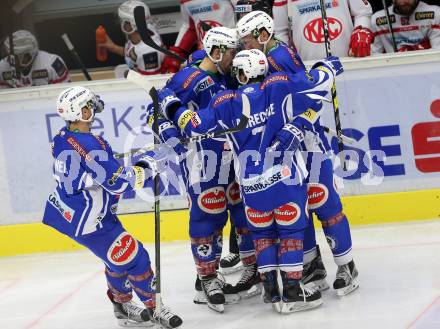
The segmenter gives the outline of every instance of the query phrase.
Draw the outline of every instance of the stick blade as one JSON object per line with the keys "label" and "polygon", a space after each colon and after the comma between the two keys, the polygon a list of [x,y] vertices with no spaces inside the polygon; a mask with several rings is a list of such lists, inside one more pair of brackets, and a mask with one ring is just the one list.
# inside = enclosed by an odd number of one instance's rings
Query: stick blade
{"label": "stick blade", "polygon": [[152,85],[147,76],[144,76],[137,72],[133,70],[129,70],[126,79],[131,82],[143,89],[149,92],[152,87]]}

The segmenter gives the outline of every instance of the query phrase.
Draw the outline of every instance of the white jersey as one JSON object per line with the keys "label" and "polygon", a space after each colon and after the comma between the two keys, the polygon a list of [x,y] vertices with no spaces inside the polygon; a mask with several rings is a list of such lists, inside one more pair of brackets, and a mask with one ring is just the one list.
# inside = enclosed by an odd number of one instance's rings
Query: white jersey
{"label": "white jersey", "polygon": [[[428,48],[440,49],[440,8],[437,6],[429,5],[420,1],[417,7],[411,16],[404,16],[394,13],[393,6],[389,7],[390,18],[396,43],[397,49],[402,49],[403,47],[421,45],[423,50]],[[372,17],[372,28],[375,33],[375,40],[372,46],[372,52],[377,53],[390,52],[394,52],[392,41],[385,10],[382,10],[375,13]]]}
{"label": "white jersey", "polygon": [[[275,26],[275,33],[276,37],[287,43],[289,42],[289,29],[288,18],[291,22],[291,30],[292,41],[300,56],[304,60],[314,60],[326,57],[323,27],[319,0],[275,0],[273,10]],[[361,26],[370,29],[371,23],[372,8],[367,0],[325,0],[327,17],[328,19],[332,54],[341,57],[348,56],[350,39],[354,27]]]}
{"label": "white jersey", "polygon": [[[124,53],[126,63],[129,68],[138,72],[144,75],[148,75],[157,74],[161,72],[161,66],[164,58],[164,54],[151,47],[147,45],[142,41],[137,44],[133,44],[129,39],[125,44]],[[158,45],[162,45],[162,41],[160,36],[155,27],[151,24],[147,24],[148,29],[152,32],[152,40]]]}
{"label": "white jersey", "polygon": [[13,80],[13,69],[10,64],[7,57],[0,61],[0,88],[5,88],[26,87],[68,82],[70,81],[70,76],[67,68],[63,60],[57,55],[48,53],[40,50],[35,58],[29,71],[25,76],[22,72],[15,83]]}
{"label": "white jersey", "polygon": [[206,24],[212,27],[224,26],[230,28],[235,28],[235,14],[233,5],[237,1],[223,0],[180,0],[180,4],[182,20],[182,25],[175,43],[176,46],[188,52],[189,52],[196,42],[202,40],[205,32],[203,28],[202,21]]}

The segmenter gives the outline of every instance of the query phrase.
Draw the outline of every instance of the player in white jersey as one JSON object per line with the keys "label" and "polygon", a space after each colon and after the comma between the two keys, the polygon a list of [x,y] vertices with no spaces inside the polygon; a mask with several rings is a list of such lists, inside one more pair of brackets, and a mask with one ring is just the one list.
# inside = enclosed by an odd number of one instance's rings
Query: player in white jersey
{"label": "player in white jersey", "polygon": [[[320,0],[275,0],[273,10],[275,25],[275,34],[277,38],[296,47],[300,56],[304,60],[310,60],[322,58],[326,56],[324,41],[323,23],[321,15]],[[372,14],[372,8],[367,0],[325,0],[327,16],[328,20],[332,54],[341,57],[349,56],[360,57],[369,56],[371,43],[373,42],[374,35],[370,29],[371,25],[370,19]],[[289,18],[291,22],[291,30],[289,33]]]}
{"label": "player in white jersey", "polygon": [[[45,85],[57,83],[70,82],[70,78],[68,70],[63,60],[57,55],[39,50],[37,41],[34,35],[28,31],[24,30],[17,30],[13,35],[14,59],[8,56],[0,61],[0,88],[12,88]],[[9,54],[10,48],[9,37],[4,43],[7,53]],[[17,63],[17,71],[14,63]]]}
{"label": "player in white jersey", "polygon": [[125,61],[128,67],[144,75],[151,75],[161,73],[161,69],[164,56],[163,54],[147,45],[143,42],[137,29],[134,17],[134,8],[138,6],[144,7],[147,24],[147,29],[148,29],[152,39],[157,45],[162,45],[162,40],[154,25],[150,23],[151,15],[148,7],[141,1],[134,0],[130,0],[121,4],[118,10],[118,14],[122,32],[127,36],[127,41],[124,48],[115,44],[107,35],[107,41],[100,46],[115,54],[125,57]]}
{"label": "player in white jersey", "polygon": [[[182,57],[187,58],[194,46],[200,45],[206,31],[209,27],[214,27],[223,26],[231,28],[235,28],[234,5],[237,0],[180,0],[180,4],[182,20],[182,24],[174,46],[170,47],[170,50]],[[167,56],[164,61],[163,68],[163,72],[169,72],[173,73],[178,71],[181,63],[171,56]]]}
{"label": "player in white jersey", "polygon": [[[414,0],[394,0],[393,5],[389,7],[390,19],[396,44],[397,50],[401,52],[406,51],[429,49],[440,49],[440,7],[426,4],[422,1]],[[375,40],[372,46],[372,53],[394,52],[392,38],[384,9],[375,13],[372,17],[372,28],[375,33]]]}

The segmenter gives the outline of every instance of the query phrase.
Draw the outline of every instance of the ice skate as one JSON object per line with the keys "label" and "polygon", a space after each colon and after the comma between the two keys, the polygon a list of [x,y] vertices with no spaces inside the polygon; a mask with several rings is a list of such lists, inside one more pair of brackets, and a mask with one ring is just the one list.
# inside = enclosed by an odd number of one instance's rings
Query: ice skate
{"label": "ice skate", "polygon": [[253,264],[245,267],[239,280],[233,287],[232,292],[238,294],[242,299],[246,299],[255,296],[260,295],[262,291],[262,286],[260,277],[257,268],[257,264]]}
{"label": "ice skate", "polygon": [[224,294],[222,290],[222,285],[220,281],[216,275],[210,275],[200,279],[202,289],[204,293],[208,307],[220,313],[224,311],[225,298]]}
{"label": "ice skate", "polygon": [[263,286],[263,290],[262,297],[264,303],[271,303],[274,310],[279,313],[281,312],[281,299],[278,282],[278,275],[276,270],[274,270],[269,272],[261,273],[261,278]]}
{"label": "ice skate", "polygon": [[150,317],[155,324],[160,324],[161,328],[171,329],[179,327],[182,323],[183,322],[181,318],[177,315],[172,312],[169,308],[162,304],[161,303],[160,312],[156,312],[158,308],[154,309],[147,309],[149,313]]}
{"label": "ice skate", "polygon": [[118,321],[118,324],[123,327],[150,327],[154,325],[154,323],[151,319],[150,314],[147,309],[144,308],[137,305],[132,301],[121,303],[114,301],[112,293],[108,290],[107,294],[109,298],[113,305],[114,314]]}
{"label": "ice skate", "polygon": [[222,274],[226,275],[234,273],[239,271],[243,269],[243,265],[240,259],[240,258],[239,254],[231,253],[230,253],[220,260],[220,262],[219,269]]}
{"label": "ice skate", "polygon": [[353,260],[346,264],[338,267],[335,280],[333,284],[333,288],[335,289],[338,296],[342,297],[352,292],[358,288],[359,284],[357,280],[358,272],[356,268]]}
{"label": "ice skate", "polygon": [[311,262],[304,265],[301,282],[306,286],[312,288],[316,290],[323,291],[329,289],[329,285],[326,280],[327,273],[321,258],[320,250],[318,244],[316,247],[317,255]]}
{"label": "ice skate", "polygon": [[321,296],[321,293],[317,290],[304,286],[301,281],[291,281],[286,278],[285,272],[281,272],[283,281],[283,305],[281,311],[284,314],[302,311],[318,307],[323,303]]}
{"label": "ice skate", "polygon": [[[225,303],[226,305],[231,304],[235,304],[239,302],[240,296],[234,292],[233,291],[233,286],[225,281],[223,277],[219,276],[218,279],[225,297]],[[202,288],[201,281],[197,276],[195,284],[195,288],[196,292],[193,302],[196,304],[207,304],[207,299],[205,294]]]}

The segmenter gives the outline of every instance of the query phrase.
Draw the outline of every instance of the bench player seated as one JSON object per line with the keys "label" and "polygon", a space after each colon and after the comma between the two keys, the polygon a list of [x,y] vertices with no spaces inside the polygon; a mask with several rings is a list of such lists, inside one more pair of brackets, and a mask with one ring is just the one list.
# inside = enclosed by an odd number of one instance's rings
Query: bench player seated
{"label": "bench player seated", "polygon": [[[303,243],[304,231],[308,222],[306,171],[303,158],[298,149],[304,135],[304,130],[311,126],[318,118],[322,100],[329,90],[336,74],[343,71],[338,59],[334,58],[317,63],[310,73],[315,79],[311,80],[304,74],[276,73],[265,78],[268,68],[266,57],[259,49],[240,51],[233,60],[233,69],[241,86],[237,91],[225,91],[218,94],[212,99],[208,107],[195,112],[182,105],[170,90],[164,89],[160,92],[161,108],[162,114],[180,128],[183,134],[188,136],[221,130],[234,128],[242,116],[246,99],[250,104],[250,113],[246,128],[228,136],[237,162],[239,183],[246,207],[248,226],[252,233],[256,251],[258,268],[264,287],[264,301],[273,304],[276,310],[283,313],[289,313],[317,307],[322,303],[320,292],[306,287],[301,283],[303,264]],[[282,295],[277,281],[279,269],[283,284]]]}
{"label": "bench player seated", "polygon": [[145,44],[142,40],[137,28],[134,16],[134,9],[138,6],[144,7],[147,25],[147,28],[153,41],[158,45],[162,45],[162,40],[156,28],[151,21],[150,11],[147,5],[141,1],[133,0],[128,0],[121,4],[118,9],[118,15],[122,32],[125,34],[127,40],[124,47],[117,45],[107,36],[106,42],[98,45],[119,56],[123,56],[129,69],[134,70],[143,75],[152,75],[161,73],[162,63],[164,58],[164,54]]}
{"label": "bench player seated", "polygon": [[13,48],[14,56],[12,57],[10,53],[10,41],[8,37],[4,43],[8,56],[0,61],[0,88],[11,88],[26,87],[44,85],[59,83],[70,82],[70,78],[68,70],[63,60],[57,55],[46,52],[39,49],[38,43],[35,37],[31,32],[24,30],[19,30],[13,33]]}
{"label": "bench player seated", "polygon": [[[92,134],[90,129],[96,114],[103,110],[105,104],[93,92],[84,87],[76,86],[65,90],[58,96],[57,107],[58,114],[66,121],[66,126],[59,131],[53,140],[54,174],[57,185],[54,191],[49,195],[44,212],[43,223],[54,228],[87,248],[104,262],[108,289],[108,296],[114,307],[114,314],[121,326],[149,326],[159,322],[167,328],[177,328],[183,321],[162,304],[160,312],[156,312],[156,297],[154,285],[154,274],[152,270],[148,253],[140,242],[124,229],[116,214],[119,199],[121,194],[127,191],[142,188],[152,173],[148,168],[154,164],[149,156],[142,156],[135,166],[125,167],[120,165],[113,155],[112,148],[101,136]],[[140,307],[132,302],[133,290],[145,307]]]}

